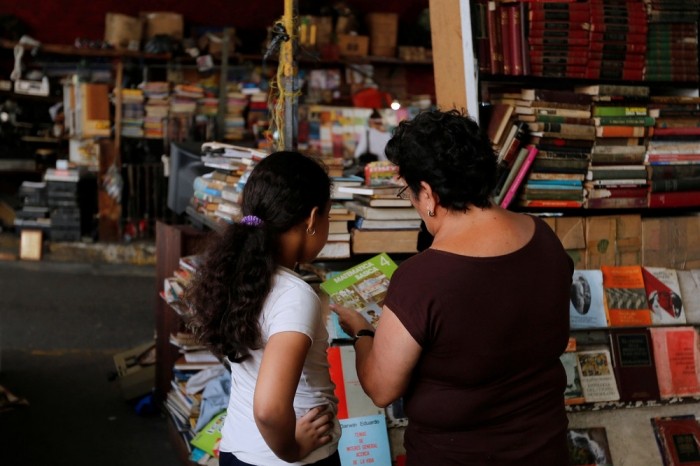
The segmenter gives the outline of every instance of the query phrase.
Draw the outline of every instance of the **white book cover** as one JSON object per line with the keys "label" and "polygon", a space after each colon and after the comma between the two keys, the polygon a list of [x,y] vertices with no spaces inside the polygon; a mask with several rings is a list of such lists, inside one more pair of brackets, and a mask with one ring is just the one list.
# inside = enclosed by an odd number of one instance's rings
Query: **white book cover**
{"label": "white book cover", "polygon": [[661,325],[672,324],[686,324],[686,318],[678,276],[676,269],[661,267],[643,267],[642,270],[649,307],[652,311],[652,323]]}
{"label": "white book cover", "polygon": [[681,295],[683,299],[683,305],[687,323],[692,324],[700,324],[700,269],[693,269],[691,270],[678,270],[677,273],[681,291]]}
{"label": "white book cover", "polygon": [[570,327],[573,329],[604,328],[608,326],[607,316],[604,305],[604,297],[603,278],[602,271],[598,269],[582,270],[584,269],[578,269],[573,272],[572,283],[570,293]]}
{"label": "white book cover", "polygon": [[612,365],[610,351],[606,348],[601,348],[582,351],[577,351],[577,363],[581,385],[583,390],[584,397],[586,402],[595,402],[618,401],[620,397]]}

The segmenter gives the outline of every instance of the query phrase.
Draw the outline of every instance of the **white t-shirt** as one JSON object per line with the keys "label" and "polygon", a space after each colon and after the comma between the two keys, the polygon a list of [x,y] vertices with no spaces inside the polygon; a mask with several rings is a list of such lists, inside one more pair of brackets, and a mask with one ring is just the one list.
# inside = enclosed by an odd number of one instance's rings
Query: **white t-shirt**
{"label": "white t-shirt", "polygon": [[317,462],[331,455],[336,451],[340,433],[339,421],[334,420],[333,441],[314,451],[300,462],[288,463],[278,458],[268,447],[255,424],[253,412],[253,396],[265,345],[272,334],[288,331],[296,331],[307,335],[312,341],[302,372],[293,403],[297,419],[318,405],[329,406],[332,412],[337,412],[337,399],[334,394],[334,385],[330,378],[327,356],[328,334],[322,316],[321,302],[312,288],[291,270],[280,267],[274,276],[270,293],[264,303],[260,318],[263,348],[251,352],[251,357],[240,363],[230,363],[232,382],[230,400],[222,432],[221,451],[233,453],[240,461],[260,466],[285,465],[302,465]]}

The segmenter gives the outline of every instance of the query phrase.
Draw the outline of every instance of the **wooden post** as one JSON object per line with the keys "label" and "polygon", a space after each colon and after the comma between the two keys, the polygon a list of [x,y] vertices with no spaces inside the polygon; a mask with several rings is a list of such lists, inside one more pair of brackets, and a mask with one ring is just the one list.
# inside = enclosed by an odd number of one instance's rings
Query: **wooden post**
{"label": "wooden post", "polygon": [[284,128],[277,128],[283,132],[283,146],[284,150],[296,150],[297,146],[297,129],[298,125],[297,118],[298,103],[297,86],[297,65],[294,53],[297,47],[298,37],[297,0],[285,0],[284,5],[284,14],[283,19],[285,31],[289,36],[289,40],[282,42],[280,49],[280,65],[282,69],[280,88],[280,95],[284,100]]}
{"label": "wooden post", "polygon": [[474,54],[472,46],[471,14],[469,0],[430,0],[430,16],[436,98],[438,107],[444,110],[455,108],[464,110],[478,122],[478,88]]}

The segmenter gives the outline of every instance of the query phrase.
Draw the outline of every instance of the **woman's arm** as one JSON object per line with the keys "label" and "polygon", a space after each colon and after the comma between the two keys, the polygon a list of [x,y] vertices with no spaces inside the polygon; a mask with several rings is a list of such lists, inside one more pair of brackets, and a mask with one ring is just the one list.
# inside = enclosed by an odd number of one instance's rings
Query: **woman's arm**
{"label": "woman's arm", "polygon": [[287,462],[299,461],[317,448],[331,441],[329,434],[332,427],[332,414],[321,412],[321,408],[315,408],[297,421],[293,405],[294,398],[306,356],[311,344],[309,337],[301,333],[292,331],[274,334],[268,341],[265,347],[254,395],[254,415],[256,424],[267,444],[278,457]]}
{"label": "woman's arm", "polygon": [[[421,347],[409,333],[397,317],[388,307],[384,306],[374,338],[365,336],[358,338],[355,344],[357,373],[363,389],[377,406],[385,407],[400,397],[404,392],[409,382],[411,373],[417,362],[421,352]],[[352,336],[362,329],[372,329],[371,325],[356,311],[332,303],[331,309],[339,315],[341,327]]]}

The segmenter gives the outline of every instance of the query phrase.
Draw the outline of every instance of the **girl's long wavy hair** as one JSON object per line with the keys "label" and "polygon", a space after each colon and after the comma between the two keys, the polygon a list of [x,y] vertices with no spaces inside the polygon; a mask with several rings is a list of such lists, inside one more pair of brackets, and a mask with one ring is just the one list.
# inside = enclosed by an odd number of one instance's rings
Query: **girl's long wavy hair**
{"label": "girl's long wavy hair", "polygon": [[258,163],[245,184],[242,195],[242,215],[255,216],[262,220],[262,225],[231,224],[221,235],[217,235],[205,250],[202,264],[185,291],[185,301],[194,313],[188,324],[200,341],[218,356],[227,356],[231,362],[240,362],[249,357],[251,350],[259,349],[262,345],[259,318],[265,300],[270,290],[273,276],[278,266],[277,262],[280,252],[280,235],[305,220],[316,206],[322,213],[330,198],[330,180],[324,167],[316,161],[299,153],[286,151],[271,154]]}

